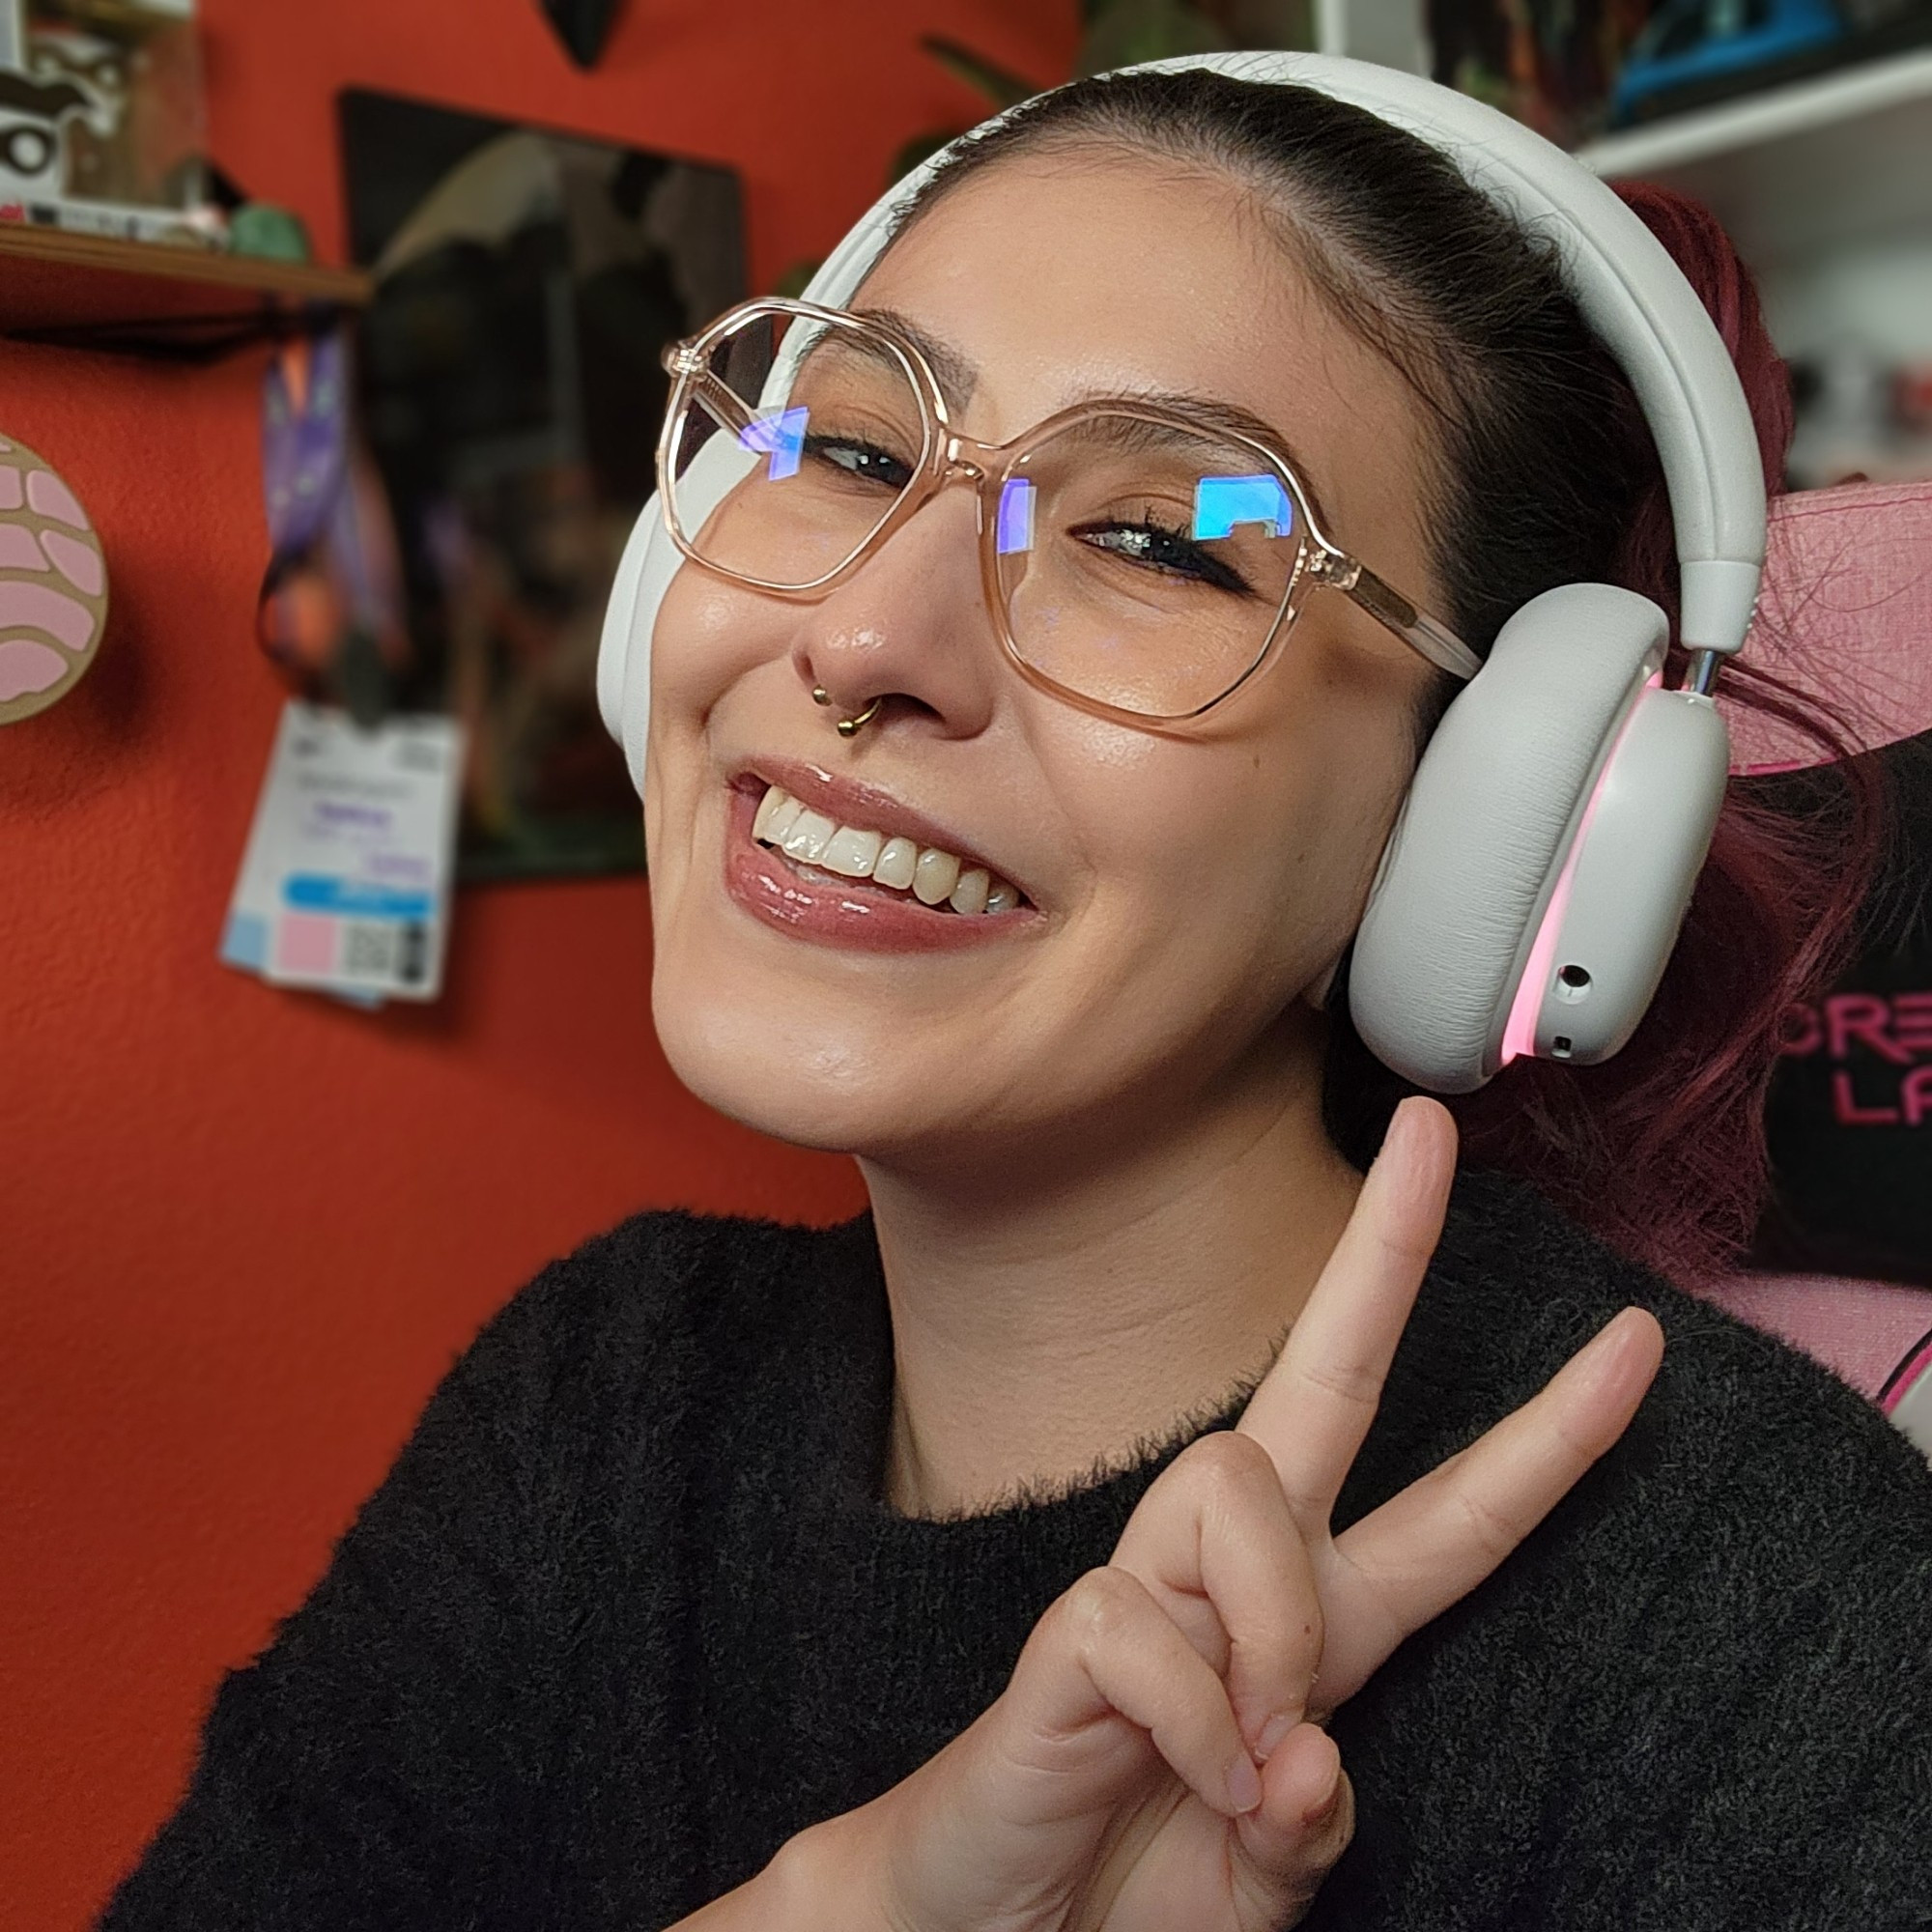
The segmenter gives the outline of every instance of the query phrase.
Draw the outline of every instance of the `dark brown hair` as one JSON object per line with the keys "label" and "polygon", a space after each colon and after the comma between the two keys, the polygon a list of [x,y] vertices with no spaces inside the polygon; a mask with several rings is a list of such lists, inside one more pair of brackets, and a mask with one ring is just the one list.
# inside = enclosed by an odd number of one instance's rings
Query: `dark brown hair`
{"label": "dark brown hair", "polygon": [[[1425,414],[1425,507],[1450,622],[1481,653],[1511,612],[1548,587],[1575,581],[1618,582],[1652,597],[1676,618],[1677,570],[1668,503],[1655,445],[1626,377],[1585,325],[1562,279],[1556,248],[1470,185],[1448,156],[1369,112],[1303,87],[1251,83],[1198,70],[1094,77],[1037,98],[949,158],[900,224],[916,219],[961,182],[1009,155],[1122,149],[1239,181],[1338,318],[1404,376]],[[1684,1280],[1728,1265],[1748,1241],[1768,1187],[1762,1105],[1792,1003],[1817,997],[1843,964],[1883,838],[1883,805],[1868,759],[1857,761],[1805,818],[1773,810],[1734,781],[1676,951],[1653,1007],[1624,1053],[1598,1068],[1518,1060],[1482,1092],[1454,1101],[1468,1159],[1517,1172],[1614,1245]],[[1777,489],[1792,424],[1789,389],[1747,275],[1716,220],[1694,203],[1660,188],[1622,191],[1690,278],[1721,330],[1751,403],[1768,487]],[[1350,1159],[1366,1164],[1406,1085],[1369,1055],[1336,997],[1325,1085],[1328,1130]],[[1811,736],[1824,759],[1843,760],[1843,728],[1805,696],[1745,661],[1724,672],[1731,704],[1772,712]],[[1425,737],[1457,689],[1445,676],[1417,726]]]}

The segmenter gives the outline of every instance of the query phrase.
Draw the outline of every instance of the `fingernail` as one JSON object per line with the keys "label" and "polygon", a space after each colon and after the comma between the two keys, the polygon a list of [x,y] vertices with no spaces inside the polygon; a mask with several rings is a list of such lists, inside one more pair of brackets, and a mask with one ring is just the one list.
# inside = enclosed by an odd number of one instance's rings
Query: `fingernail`
{"label": "fingernail", "polygon": [[1238,1813],[1245,1813],[1256,1808],[1262,1801],[1263,1792],[1261,1779],[1254,1761],[1243,1751],[1229,1764],[1226,1780],[1231,1802]]}
{"label": "fingernail", "polygon": [[1271,1717],[1264,1726],[1257,1741],[1256,1755],[1264,1762],[1270,1757],[1296,1721],[1292,1715],[1284,1713]]}

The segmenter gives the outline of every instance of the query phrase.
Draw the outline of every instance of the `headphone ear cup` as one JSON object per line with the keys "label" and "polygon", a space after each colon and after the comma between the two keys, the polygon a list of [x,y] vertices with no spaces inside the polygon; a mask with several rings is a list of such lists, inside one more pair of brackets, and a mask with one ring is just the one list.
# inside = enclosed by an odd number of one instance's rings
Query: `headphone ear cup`
{"label": "headphone ear cup", "polygon": [[1612,585],[1572,584],[1547,591],[1515,613],[1499,632],[1485,667],[1452,703],[1425,751],[1385,850],[1355,942],[1350,975],[1350,1012],[1365,1042],[1384,1064],[1420,1087],[1441,1094],[1472,1093],[1502,1065],[1504,1034],[1532,946],[1600,772],[1632,709],[1662,664],[1669,631],[1664,613],[1649,599]]}
{"label": "headphone ear cup", "polygon": [[596,670],[596,690],[600,714],[608,733],[623,748],[635,789],[642,796],[644,749],[648,734],[650,634],[661,590],[646,618],[641,594],[647,557],[657,543],[672,548],[663,524],[658,495],[651,495],[634,526],[617,567],[603,621]]}
{"label": "headphone ear cup", "polygon": [[[660,495],[654,493],[641,511],[620,560],[601,632],[596,682],[600,713],[608,731],[623,748],[635,789],[643,797],[649,723],[651,650],[657,617],[669,585],[686,559],[670,534]],[[763,460],[727,435],[714,435],[678,475],[677,497],[680,514],[700,528],[724,497]]]}

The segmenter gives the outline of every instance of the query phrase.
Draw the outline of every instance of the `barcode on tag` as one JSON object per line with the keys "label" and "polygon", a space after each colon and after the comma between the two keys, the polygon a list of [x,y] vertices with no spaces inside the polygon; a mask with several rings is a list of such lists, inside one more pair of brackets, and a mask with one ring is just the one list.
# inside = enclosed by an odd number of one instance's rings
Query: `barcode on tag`
{"label": "barcode on tag", "polygon": [[352,920],[344,923],[341,967],[345,977],[357,980],[380,980],[399,988],[420,984],[426,966],[427,933],[422,923]]}

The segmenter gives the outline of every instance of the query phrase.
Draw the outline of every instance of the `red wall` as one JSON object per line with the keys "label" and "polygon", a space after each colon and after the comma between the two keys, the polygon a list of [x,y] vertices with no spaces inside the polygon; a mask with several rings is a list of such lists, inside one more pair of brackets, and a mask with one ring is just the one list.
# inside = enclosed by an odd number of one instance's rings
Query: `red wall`
{"label": "red wall", "polygon": [[[75,484],[105,538],[116,610],[98,668],[64,705],[0,734],[0,1926],[48,1932],[85,1925],[181,1790],[212,1689],[299,1601],[455,1351],[540,1263],[639,1207],[670,1204],[833,1220],[863,1198],[846,1164],[783,1149],[717,1120],[674,1085],[648,1029],[648,915],[639,880],[477,891],[458,902],[449,990],[437,1008],[368,1017],[224,970],[213,952],[281,694],[249,640],[253,590],[265,556],[256,470],[258,362],[189,373],[0,343],[0,429],[41,450]],[[300,209],[328,258],[342,246],[331,97],[345,83],[393,90],[735,163],[746,176],[754,278],[829,245],[881,184],[888,156],[917,129],[975,118],[974,100],[916,50],[919,31],[946,29],[1045,82],[1064,73],[1074,43],[1073,0],[631,0],[600,72],[576,74],[529,0],[204,0],[213,155],[255,194]]]}

